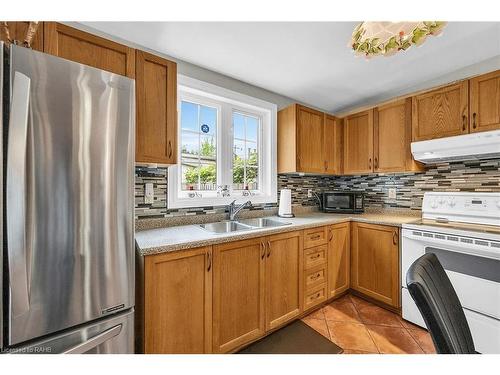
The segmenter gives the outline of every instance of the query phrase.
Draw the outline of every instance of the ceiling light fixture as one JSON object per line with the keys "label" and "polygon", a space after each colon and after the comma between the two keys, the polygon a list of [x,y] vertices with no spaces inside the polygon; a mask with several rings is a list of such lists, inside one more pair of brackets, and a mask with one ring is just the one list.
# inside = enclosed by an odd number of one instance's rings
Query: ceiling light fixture
{"label": "ceiling light fixture", "polygon": [[445,26],[447,22],[439,21],[420,21],[416,22],[361,22],[354,30],[350,44],[357,55],[362,55],[368,58],[379,55],[390,56],[401,50],[406,50],[413,45],[421,45],[429,35],[435,36],[440,34]]}

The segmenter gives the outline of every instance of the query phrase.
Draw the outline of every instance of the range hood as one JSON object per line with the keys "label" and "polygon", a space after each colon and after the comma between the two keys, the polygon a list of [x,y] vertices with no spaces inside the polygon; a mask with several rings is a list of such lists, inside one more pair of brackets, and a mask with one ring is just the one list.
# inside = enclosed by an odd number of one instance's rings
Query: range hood
{"label": "range hood", "polygon": [[443,138],[431,140],[415,142],[411,142],[411,152],[415,160],[425,164],[433,164],[445,162],[486,159],[500,157],[500,130],[483,132]]}

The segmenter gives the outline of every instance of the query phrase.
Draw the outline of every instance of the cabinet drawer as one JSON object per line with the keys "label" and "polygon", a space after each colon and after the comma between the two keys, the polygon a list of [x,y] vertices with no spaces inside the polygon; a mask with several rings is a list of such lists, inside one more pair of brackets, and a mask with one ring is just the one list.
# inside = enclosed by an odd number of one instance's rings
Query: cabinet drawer
{"label": "cabinet drawer", "polygon": [[304,284],[306,291],[310,290],[314,287],[321,284],[325,283],[327,281],[326,272],[326,264],[325,264],[305,272]]}
{"label": "cabinet drawer", "polygon": [[309,269],[326,263],[327,251],[327,245],[322,245],[324,246],[319,246],[314,248],[308,249],[304,251],[304,263],[305,269]]}
{"label": "cabinet drawer", "polygon": [[327,288],[326,283],[324,283],[310,290],[305,293],[304,306],[304,310],[307,310],[325,301],[326,300],[327,292]]}
{"label": "cabinet drawer", "polygon": [[309,248],[325,244],[327,243],[328,234],[327,233],[327,227],[322,227],[318,228],[315,228],[304,230],[304,248]]}

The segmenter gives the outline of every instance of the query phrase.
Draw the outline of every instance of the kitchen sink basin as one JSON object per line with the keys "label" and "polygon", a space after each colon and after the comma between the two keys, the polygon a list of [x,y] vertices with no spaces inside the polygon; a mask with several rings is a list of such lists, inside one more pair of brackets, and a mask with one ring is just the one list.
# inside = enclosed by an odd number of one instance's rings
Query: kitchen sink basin
{"label": "kitchen sink basin", "polygon": [[279,221],[268,218],[255,218],[251,219],[247,219],[235,221],[224,221],[212,223],[202,224],[199,225],[201,228],[212,233],[217,234],[221,234],[228,233],[251,230],[274,227],[278,227],[291,224],[292,223],[288,223]]}
{"label": "kitchen sink basin", "polygon": [[236,221],[225,221],[221,222],[217,222],[198,225],[203,229],[216,234],[221,234],[249,230],[254,229],[253,227],[240,223]]}
{"label": "kitchen sink basin", "polygon": [[268,218],[251,218],[253,219],[248,219],[240,220],[239,223],[240,223],[254,227],[259,228],[278,227],[288,225],[292,224],[291,223],[283,222]]}

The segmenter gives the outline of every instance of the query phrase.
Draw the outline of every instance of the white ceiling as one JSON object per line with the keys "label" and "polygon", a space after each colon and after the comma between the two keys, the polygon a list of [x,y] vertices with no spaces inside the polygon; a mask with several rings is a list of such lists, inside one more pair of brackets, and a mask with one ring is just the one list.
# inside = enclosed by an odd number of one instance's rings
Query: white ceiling
{"label": "white ceiling", "polygon": [[390,57],[379,57],[369,60],[354,56],[348,45],[355,22],[272,22],[268,23],[248,22],[231,23],[209,22],[83,22],[88,26],[168,55],[206,68],[331,112],[339,112],[353,107],[386,99],[405,90],[454,71],[496,56],[500,56],[500,22],[450,22],[439,37],[429,37],[422,46]]}

